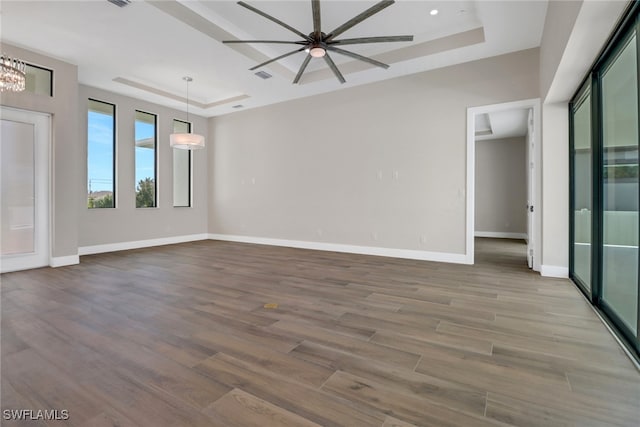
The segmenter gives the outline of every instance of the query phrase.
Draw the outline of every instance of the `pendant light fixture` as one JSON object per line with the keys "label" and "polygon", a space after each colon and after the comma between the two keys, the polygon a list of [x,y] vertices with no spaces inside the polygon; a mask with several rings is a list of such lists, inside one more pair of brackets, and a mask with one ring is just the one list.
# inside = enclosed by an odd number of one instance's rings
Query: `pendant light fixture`
{"label": "pendant light fixture", "polygon": [[7,91],[10,92],[19,92],[25,90],[26,74],[26,66],[25,62],[19,59],[13,58],[1,52],[0,57],[0,91],[3,92]]}
{"label": "pendant light fixture", "polygon": [[[170,144],[172,148],[190,150],[205,148],[205,141],[204,136],[192,133],[172,133],[170,136]],[[186,76],[182,79],[187,82],[187,122],[189,122],[189,83],[193,81],[192,77]]]}

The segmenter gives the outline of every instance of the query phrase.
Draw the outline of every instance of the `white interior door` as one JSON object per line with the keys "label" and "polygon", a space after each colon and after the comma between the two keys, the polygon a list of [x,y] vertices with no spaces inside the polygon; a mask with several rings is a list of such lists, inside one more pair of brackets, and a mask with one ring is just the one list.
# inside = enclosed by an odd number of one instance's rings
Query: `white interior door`
{"label": "white interior door", "polygon": [[48,266],[50,259],[49,226],[49,161],[50,117],[44,114],[1,107],[0,112],[0,248],[0,272],[6,272]]}
{"label": "white interior door", "polygon": [[534,215],[536,214],[535,191],[535,178],[534,173],[535,151],[534,149],[536,136],[534,132],[533,119],[533,109],[529,109],[528,124],[526,156],[527,162],[527,212],[527,262],[529,268],[533,268],[534,248],[535,233],[534,232]]}

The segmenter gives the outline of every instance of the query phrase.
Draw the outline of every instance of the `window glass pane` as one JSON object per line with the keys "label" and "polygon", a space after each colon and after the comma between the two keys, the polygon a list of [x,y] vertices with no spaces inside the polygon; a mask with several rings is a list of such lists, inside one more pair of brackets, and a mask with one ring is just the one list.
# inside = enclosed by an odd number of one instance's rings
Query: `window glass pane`
{"label": "window glass pane", "polygon": [[[574,151],[574,174],[572,178],[574,187],[574,240],[572,248],[574,255],[574,269],[573,273],[590,291],[591,287],[591,260],[592,206],[592,160],[591,137],[591,99],[589,94],[582,102],[575,111],[573,121]],[[590,92],[590,87],[586,90]]]}
{"label": "window glass pane", "polygon": [[149,113],[136,111],[135,130],[135,172],[136,188],[136,208],[156,207],[156,143],[157,139],[156,132],[156,127],[157,116]]}
{"label": "window glass pane", "polygon": [[[190,189],[191,181],[190,177],[191,159],[191,150],[177,149],[173,149],[173,203],[174,207],[190,207]],[[191,123],[173,119],[173,133],[191,133]]]}
{"label": "window glass pane", "polygon": [[603,299],[635,334],[637,327],[638,275],[638,148],[638,85],[636,36],[634,36],[627,44],[602,76],[603,142]]}
{"label": "window glass pane", "polygon": [[53,96],[52,86],[53,80],[53,74],[52,70],[47,69],[32,65],[26,63],[26,68],[25,72],[26,76],[25,83],[25,91],[41,95]]}
{"label": "window glass pane", "polygon": [[88,100],[87,165],[88,191],[87,208],[115,208],[115,178],[114,174],[115,166],[115,105],[94,100]]}

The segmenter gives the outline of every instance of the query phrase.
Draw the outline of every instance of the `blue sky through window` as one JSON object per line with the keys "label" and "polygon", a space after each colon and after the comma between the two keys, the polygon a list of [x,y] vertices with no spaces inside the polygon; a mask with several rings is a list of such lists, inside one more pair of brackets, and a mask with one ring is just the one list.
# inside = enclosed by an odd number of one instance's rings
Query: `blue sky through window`
{"label": "blue sky through window", "polygon": [[[135,182],[136,188],[140,181],[146,178],[154,179],[155,163],[155,145],[152,141],[152,145],[149,147],[138,147],[136,144],[135,153]],[[135,136],[136,142],[148,139],[153,139],[155,136],[155,123],[149,123],[144,121],[136,120],[135,125]]]}
{"label": "blue sky through window", "polygon": [[88,114],[88,182],[90,191],[113,191],[114,184],[113,169],[113,144],[114,140],[113,136],[114,128],[113,116],[99,112],[89,111]]}
{"label": "blue sky through window", "polygon": [[[113,191],[114,187],[114,151],[113,147],[114,141],[114,121],[112,115],[101,112],[88,110],[88,183],[90,191]],[[139,181],[148,178],[154,178],[155,162],[155,146],[146,147],[135,147],[135,187]],[[147,139],[153,139],[155,135],[155,124],[136,120],[135,125],[135,135],[136,141]]]}

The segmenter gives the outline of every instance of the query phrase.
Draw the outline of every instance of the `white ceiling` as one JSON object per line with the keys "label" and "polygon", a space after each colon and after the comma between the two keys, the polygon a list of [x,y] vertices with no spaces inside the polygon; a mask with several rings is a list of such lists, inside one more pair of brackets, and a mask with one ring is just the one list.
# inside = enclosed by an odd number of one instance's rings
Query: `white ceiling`
{"label": "white ceiling", "polygon": [[[303,52],[261,68],[274,76],[267,80],[259,79],[249,68],[270,58],[294,49],[296,45],[225,45],[220,42],[226,39],[257,39],[298,40],[298,36],[231,1],[152,1],[136,0],[122,9],[104,0],[76,1],[21,1],[2,0],[0,4],[2,41],[78,65],[80,83],[184,110],[186,87],[182,77],[188,75],[195,79],[190,86],[191,111],[207,117],[240,111],[231,107],[241,103],[246,109],[331,91],[539,46],[547,7],[547,1],[419,1],[401,0],[344,33],[343,38],[389,35],[415,35],[413,42],[388,43],[349,46],[348,50],[389,63],[391,67],[385,70],[336,54],[331,55],[348,82],[341,85],[321,59],[312,60],[299,85],[290,84],[304,58]],[[310,0],[274,1],[246,0],[250,4],[308,34],[312,28]],[[326,33],[378,2],[369,0],[348,1],[324,0],[321,4],[322,28]],[[439,9],[439,15],[428,14],[431,9]]]}
{"label": "white ceiling", "polygon": [[480,114],[476,115],[475,120],[475,129],[476,141],[526,136],[528,129],[527,122],[529,113],[529,109],[514,109]]}

